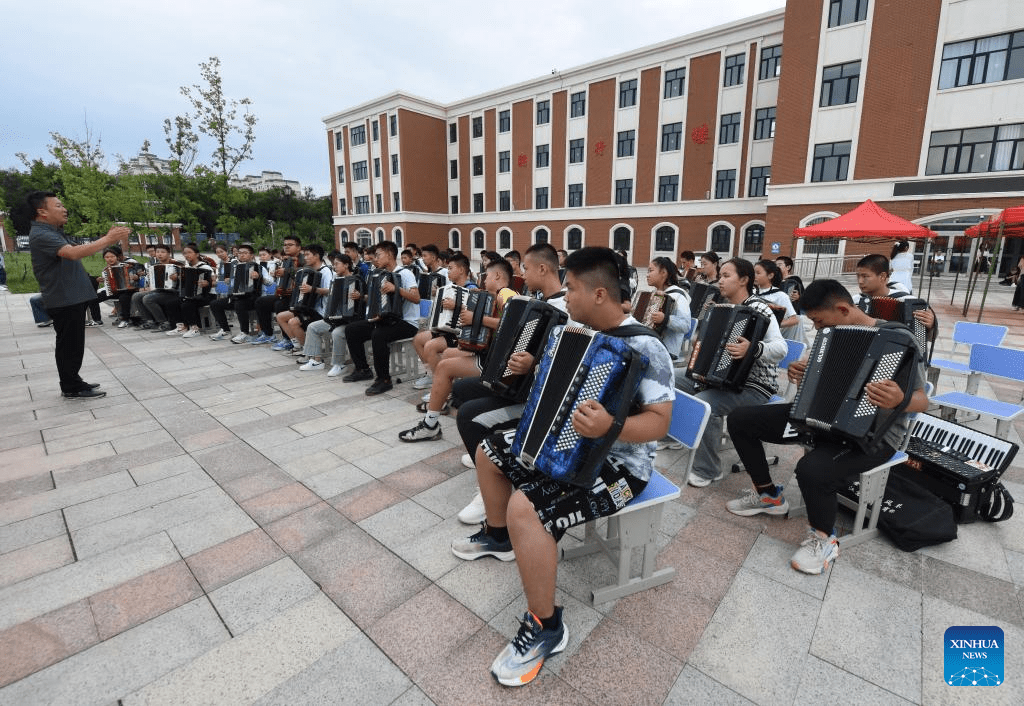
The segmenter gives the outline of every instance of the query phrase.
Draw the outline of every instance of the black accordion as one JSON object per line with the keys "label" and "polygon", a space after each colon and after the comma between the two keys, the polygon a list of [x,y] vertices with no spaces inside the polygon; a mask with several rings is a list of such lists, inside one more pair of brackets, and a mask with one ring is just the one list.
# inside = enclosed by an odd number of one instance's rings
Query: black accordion
{"label": "black accordion", "polygon": [[[318,296],[316,290],[319,286],[319,271],[311,268],[302,267],[295,271],[291,296],[289,302],[289,310],[294,313],[308,314],[315,311]],[[300,288],[307,283],[311,288],[308,293],[303,294]]]}
{"label": "black accordion", "polygon": [[928,333],[923,323],[914,317],[914,312],[927,310],[928,304],[923,299],[908,297],[901,298],[885,297],[873,297],[868,301],[867,314],[877,319],[901,323],[907,326],[913,334],[920,350],[923,352],[927,351]]}
{"label": "black accordion", "polygon": [[[556,480],[591,489],[630,411],[632,403],[649,362],[646,357],[632,348],[623,339],[575,326],[566,326],[559,335],[549,356],[543,356],[512,444],[511,450],[525,467],[536,470]],[[597,400],[616,420],[607,434],[597,439],[580,436],[573,427],[572,416],[579,405],[588,400]]]}
{"label": "black accordion", "polygon": [[[369,274],[367,286],[367,299],[366,316],[368,320],[383,323],[392,323],[401,320],[404,300],[400,292],[402,282],[399,271],[389,271],[381,269],[375,269]],[[386,294],[382,292],[382,286],[387,281],[395,287],[391,292]]]}
{"label": "black accordion", "polygon": [[[873,451],[909,402],[918,350],[907,331],[896,328],[864,326],[837,326],[820,329],[815,339],[809,355],[807,368],[791,408],[790,421],[796,429],[815,435],[824,435],[837,440],[853,442],[867,452]],[[896,409],[881,409],[870,403],[865,390],[866,383],[894,380],[905,393],[904,403]]]}
{"label": "black accordion", "polygon": [[498,395],[516,402],[525,402],[534,378],[534,374],[516,375],[509,371],[508,362],[515,353],[526,352],[536,359],[540,357],[552,329],[567,322],[568,316],[565,312],[545,302],[526,296],[515,296],[505,303],[500,322],[489,347],[480,382]]}
{"label": "black accordion", "polygon": [[418,282],[417,284],[421,301],[431,301],[439,289],[447,284],[447,278],[443,274],[429,272],[418,274]]}
{"label": "black accordion", "polygon": [[290,299],[295,285],[295,276],[298,269],[298,264],[295,258],[285,257],[282,263],[275,293],[278,298],[283,299]]}
{"label": "black accordion", "polygon": [[[669,319],[675,308],[675,300],[665,292],[648,290],[637,293],[633,307],[633,316],[642,324],[662,335],[667,327]],[[657,312],[661,312],[664,316],[660,324],[652,323],[652,315]]]}
{"label": "black accordion", "polygon": [[171,275],[177,273],[178,269],[178,265],[174,264],[162,264],[158,263],[147,266],[147,278],[148,284],[151,290],[165,290],[170,291],[177,290],[178,284],[176,280],[171,279]]}
{"label": "black accordion", "polygon": [[485,350],[490,342],[493,331],[485,326],[483,320],[485,316],[495,317],[500,313],[496,311],[497,300],[494,294],[482,289],[469,290],[465,298],[465,308],[472,311],[473,316],[472,321],[468,325],[460,326],[458,336],[458,348],[469,351],[476,352]]}
{"label": "black accordion", "polygon": [[715,285],[694,281],[690,287],[690,310],[691,318],[700,319],[705,310],[718,303],[722,300],[719,288]]}
{"label": "black accordion", "polygon": [[[206,268],[194,267],[182,267],[179,271],[179,294],[181,299],[186,300],[193,300],[202,298],[204,295],[213,291],[212,281],[213,271]],[[204,281],[210,283],[204,288],[201,283]]]}
{"label": "black accordion", "polygon": [[[427,327],[431,332],[458,335],[461,330],[459,322],[462,311],[466,308],[467,298],[470,290],[457,285],[451,284],[438,289],[432,301],[427,323]],[[443,305],[445,300],[450,300],[453,304],[452,309],[445,309]]]}
{"label": "black accordion", "polygon": [[[756,361],[757,344],[763,339],[769,327],[770,321],[766,315],[747,305],[716,304],[708,312],[700,338],[694,344],[685,376],[708,388],[742,390],[750,371]],[[726,346],[737,342],[740,336],[750,342],[746,354],[740,359],[733,359]]]}
{"label": "black accordion", "polygon": [[350,295],[354,292],[363,294],[365,287],[363,279],[357,275],[349,275],[342,277],[337,277],[332,281],[326,305],[324,319],[330,323],[339,324],[346,324],[365,317],[365,301],[361,298],[353,300]]}
{"label": "black accordion", "polygon": [[233,269],[232,274],[231,295],[236,298],[254,296],[259,294],[262,288],[262,278],[252,279],[252,272],[259,272],[259,263],[253,262],[247,262],[245,263],[235,263]]}

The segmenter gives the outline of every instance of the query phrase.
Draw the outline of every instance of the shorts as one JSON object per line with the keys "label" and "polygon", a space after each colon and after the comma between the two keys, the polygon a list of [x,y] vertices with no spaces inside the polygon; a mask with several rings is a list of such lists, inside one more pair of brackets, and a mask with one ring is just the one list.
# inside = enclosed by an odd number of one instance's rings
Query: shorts
{"label": "shorts", "polygon": [[648,483],[630,474],[624,464],[612,457],[606,459],[594,486],[588,489],[556,481],[540,472],[526,469],[511,451],[516,429],[491,434],[480,443],[484,452],[513,485],[530,500],[543,526],[558,542],[569,528],[615,513],[643,491]]}

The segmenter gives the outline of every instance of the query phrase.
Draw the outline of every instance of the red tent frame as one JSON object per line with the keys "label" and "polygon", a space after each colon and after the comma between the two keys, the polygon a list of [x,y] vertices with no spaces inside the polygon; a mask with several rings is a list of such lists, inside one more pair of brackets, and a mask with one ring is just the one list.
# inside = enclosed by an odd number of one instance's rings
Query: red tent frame
{"label": "red tent frame", "polygon": [[[996,237],[996,244],[990,264],[977,319],[980,323],[992,276],[998,266],[1001,247],[1004,237],[1024,237],[1024,205],[1005,209],[988,220],[971,227],[965,231],[965,235],[973,238],[984,237]],[[973,288],[969,288],[962,313],[966,316]]]}

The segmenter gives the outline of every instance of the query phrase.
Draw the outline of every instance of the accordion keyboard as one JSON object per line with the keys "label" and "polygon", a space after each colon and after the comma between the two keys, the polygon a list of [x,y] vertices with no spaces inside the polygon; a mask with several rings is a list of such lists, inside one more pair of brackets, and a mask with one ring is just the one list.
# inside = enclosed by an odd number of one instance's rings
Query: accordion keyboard
{"label": "accordion keyboard", "polygon": [[1017,445],[994,436],[945,420],[927,415],[919,415],[912,428],[908,453],[913,456],[939,459],[936,463],[952,470],[964,464],[973,465],[972,461],[1003,472],[1007,468],[1018,450]]}

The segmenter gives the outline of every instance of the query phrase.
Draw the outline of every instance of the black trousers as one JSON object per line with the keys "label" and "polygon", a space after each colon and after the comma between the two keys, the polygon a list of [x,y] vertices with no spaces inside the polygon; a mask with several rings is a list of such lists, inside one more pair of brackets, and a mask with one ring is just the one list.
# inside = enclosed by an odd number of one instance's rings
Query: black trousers
{"label": "black trousers", "polygon": [[256,299],[254,305],[258,322],[262,333],[268,335],[273,334],[274,328],[274,316],[278,313],[287,309],[289,305],[289,300],[274,294],[261,296]]}
{"label": "black trousers", "polygon": [[253,309],[254,300],[248,297],[240,298],[218,298],[210,303],[211,312],[221,329],[228,332],[231,328],[227,320],[226,313],[227,309],[233,309],[236,313],[242,333],[250,335],[250,313]]}
{"label": "black trousers", "polygon": [[60,381],[60,388],[63,393],[80,391],[86,386],[79,374],[83,361],[85,344],[85,313],[88,306],[88,301],[67,306],[47,309],[47,313],[52,321],[56,336],[55,349],[55,360]]}
{"label": "black trousers", "polygon": [[480,383],[480,377],[457,379],[453,386],[453,395],[460,402],[456,419],[458,430],[467,451],[471,457],[475,457],[476,450],[481,441],[492,433],[513,428],[517,425],[521,412],[521,405],[513,406],[509,400],[495,395],[491,390]]}
{"label": "black trousers", "polygon": [[387,324],[362,320],[348,324],[345,329],[345,334],[349,353],[358,371],[368,369],[364,345],[367,340],[371,340],[376,378],[382,380],[390,380],[390,353],[389,344],[394,341],[413,337],[418,330],[416,326],[403,320]]}
{"label": "black trousers", "polygon": [[[836,494],[851,478],[889,459],[895,450],[887,445],[875,453],[867,454],[855,446],[822,438],[816,438],[814,446],[796,464],[795,475],[806,506],[808,521],[813,528],[825,534],[833,534],[838,504]],[[794,437],[784,437],[789,416],[790,403],[740,407],[730,412],[727,419],[728,430],[740,459],[755,485],[766,485],[772,483],[763,444],[768,443],[780,444],[794,442]]]}
{"label": "black trousers", "polygon": [[189,328],[193,326],[200,327],[199,310],[203,307],[211,304],[214,300],[215,296],[211,294],[204,294],[200,298],[194,299],[183,299],[180,303],[181,319],[185,326]]}

